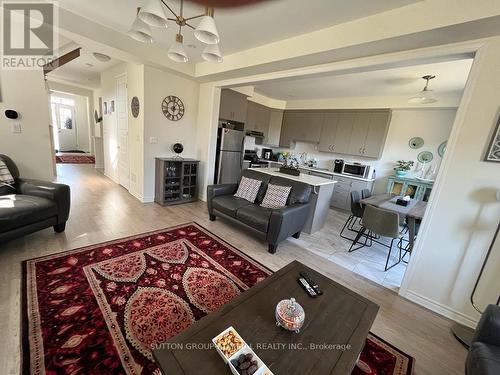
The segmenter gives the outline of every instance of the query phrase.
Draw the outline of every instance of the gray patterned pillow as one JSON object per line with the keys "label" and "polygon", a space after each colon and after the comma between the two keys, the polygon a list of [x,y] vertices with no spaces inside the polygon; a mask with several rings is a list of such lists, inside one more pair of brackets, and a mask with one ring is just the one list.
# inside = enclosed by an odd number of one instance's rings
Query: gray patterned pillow
{"label": "gray patterned pillow", "polygon": [[241,180],[237,191],[234,196],[242,198],[252,203],[254,203],[260,188],[262,181],[257,180],[248,178],[243,176]]}
{"label": "gray patterned pillow", "polygon": [[10,186],[12,187],[15,181],[9,170],[7,166],[3,160],[0,160],[0,187],[5,186]]}
{"label": "gray patterned pillow", "polygon": [[268,187],[265,196],[261,205],[262,207],[274,209],[279,208],[285,207],[289,195],[291,191],[291,186],[282,186],[278,185],[268,184]]}

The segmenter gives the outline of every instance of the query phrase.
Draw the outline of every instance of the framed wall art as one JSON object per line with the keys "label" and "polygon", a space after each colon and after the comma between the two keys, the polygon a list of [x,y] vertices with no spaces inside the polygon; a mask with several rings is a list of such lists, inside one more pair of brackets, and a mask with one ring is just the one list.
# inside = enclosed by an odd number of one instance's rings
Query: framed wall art
{"label": "framed wall art", "polygon": [[489,144],[485,158],[485,161],[494,162],[500,162],[500,115],[497,121],[496,127]]}

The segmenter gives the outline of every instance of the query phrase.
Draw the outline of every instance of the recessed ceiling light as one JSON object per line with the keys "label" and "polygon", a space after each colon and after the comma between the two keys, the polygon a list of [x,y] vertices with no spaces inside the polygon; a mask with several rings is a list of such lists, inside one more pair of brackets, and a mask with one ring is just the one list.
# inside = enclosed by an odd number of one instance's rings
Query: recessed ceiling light
{"label": "recessed ceiling light", "polygon": [[94,65],[90,63],[86,63],[84,64],[88,67],[93,67]]}
{"label": "recessed ceiling light", "polygon": [[105,54],[100,53],[96,52],[93,52],[93,55],[98,61],[103,62],[107,62],[111,60],[111,57]]}

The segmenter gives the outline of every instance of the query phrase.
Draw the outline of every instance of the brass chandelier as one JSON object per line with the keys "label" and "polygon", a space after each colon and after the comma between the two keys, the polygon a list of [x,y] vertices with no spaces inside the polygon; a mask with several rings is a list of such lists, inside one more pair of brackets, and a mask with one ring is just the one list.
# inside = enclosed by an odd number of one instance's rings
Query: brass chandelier
{"label": "brass chandelier", "polygon": [[[147,0],[144,6],[137,9],[137,15],[130,29],[127,34],[132,38],[143,43],[154,43],[150,26],[156,27],[167,28],[169,22],[174,21],[179,28],[176,34],[176,39],[168,51],[169,58],[177,62],[189,62],[189,57],[183,44],[182,27],[186,26],[194,30],[194,34],[197,39],[207,45],[202,53],[201,57],[207,61],[216,62],[222,62],[223,60],[219,45],[220,38],[214,20],[214,7],[206,7],[205,13],[187,18],[184,17],[184,0],[180,0],[180,10],[178,15],[164,0]],[[195,27],[190,23],[190,21],[200,18],[199,26]],[[171,13],[171,17],[168,16],[167,11]]]}

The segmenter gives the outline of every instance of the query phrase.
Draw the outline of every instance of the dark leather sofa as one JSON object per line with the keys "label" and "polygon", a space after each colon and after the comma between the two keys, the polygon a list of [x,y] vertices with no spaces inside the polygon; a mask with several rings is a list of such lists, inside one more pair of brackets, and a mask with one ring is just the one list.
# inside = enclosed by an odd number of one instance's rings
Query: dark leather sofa
{"label": "dark leather sofa", "polygon": [[[268,244],[270,253],[275,253],[278,243],[291,236],[298,239],[308,217],[309,209],[309,200],[312,189],[309,185],[287,179],[250,170],[243,170],[242,176],[262,181],[255,203],[234,196],[237,190],[238,184],[229,184],[209,185],[207,189],[207,201],[210,220],[214,220],[218,216],[228,219],[242,226],[252,233],[265,240]],[[286,206],[280,209],[268,209],[260,206],[269,183],[276,185],[292,187]]]}
{"label": "dark leather sofa", "polygon": [[70,187],[66,185],[34,180],[24,179],[20,178],[18,169],[14,162],[8,157],[0,154],[0,160],[4,161],[15,181],[14,186],[0,186],[0,243],[52,226],[56,232],[63,232],[69,215],[70,207]]}
{"label": "dark leather sofa", "polygon": [[466,375],[496,375],[500,374],[500,306],[490,304],[486,309],[482,315],[474,334],[467,358],[466,365]]}

